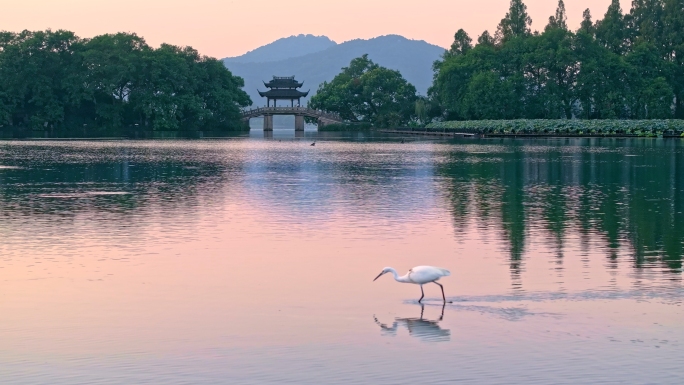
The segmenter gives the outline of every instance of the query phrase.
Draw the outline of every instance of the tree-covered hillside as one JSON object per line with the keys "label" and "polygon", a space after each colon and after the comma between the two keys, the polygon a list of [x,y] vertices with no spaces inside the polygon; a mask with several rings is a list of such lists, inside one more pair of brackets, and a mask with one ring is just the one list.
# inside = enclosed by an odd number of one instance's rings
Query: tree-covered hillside
{"label": "tree-covered hillside", "polygon": [[119,133],[127,127],[138,127],[142,130],[200,130],[232,129],[240,126],[240,107],[252,104],[243,89],[243,80],[232,75],[219,60],[202,56],[190,47],[179,47],[165,44],[154,50],[143,39],[133,34],[102,35],[89,39],[78,38],[72,31],[24,31],[20,33],[0,32],[0,126],[31,130],[45,130],[56,136],[72,132],[88,135]]}
{"label": "tree-covered hillside", "polygon": [[[424,41],[412,40],[396,35],[388,35],[365,40],[357,39],[334,45],[324,50],[304,55],[275,61],[261,62],[250,62],[249,54],[235,58],[225,59],[226,66],[235,74],[245,79],[245,89],[256,105],[266,105],[265,100],[258,95],[257,89],[264,89],[263,81],[268,81],[273,76],[296,76],[298,80],[304,81],[304,90],[311,90],[310,96],[314,95],[320,84],[326,81],[330,82],[352,59],[360,57],[365,54],[377,64],[390,69],[400,71],[404,78],[416,87],[418,93],[425,95],[432,82],[432,63],[445,52],[444,48],[433,45]],[[276,54],[282,53],[281,43],[263,47]],[[289,43],[311,44],[308,39],[297,38]],[[291,52],[299,52],[304,48],[300,48]]]}
{"label": "tree-covered hillside", "polygon": [[555,15],[551,16],[542,32],[532,32],[530,18],[522,0],[511,0],[509,11],[501,21],[495,33],[483,32],[476,42],[462,30],[457,31],[452,47],[434,66],[434,82],[429,92],[432,103],[432,116],[450,120],[507,119],[553,119],[574,117],[588,119],[651,119],[684,118],[684,0],[634,0],[630,13],[624,13],[618,0],[613,0],[602,19],[595,21],[587,8],[580,27],[574,32],[567,26],[564,2],[560,0]]}

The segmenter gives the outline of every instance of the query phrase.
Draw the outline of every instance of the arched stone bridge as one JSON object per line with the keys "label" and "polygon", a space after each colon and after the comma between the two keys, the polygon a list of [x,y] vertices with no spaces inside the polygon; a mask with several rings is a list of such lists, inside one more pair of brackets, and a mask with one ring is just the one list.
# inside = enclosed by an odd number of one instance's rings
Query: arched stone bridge
{"label": "arched stone bridge", "polygon": [[328,124],[343,122],[342,118],[337,114],[327,112],[306,107],[294,106],[296,107],[260,107],[242,111],[242,119],[248,124],[251,118],[264,116],[264,131],[273,131],[273,115],[295,115],[295,131],[304,131],[304,117],[314,118],[317,119],[318,127],[324,126]]}

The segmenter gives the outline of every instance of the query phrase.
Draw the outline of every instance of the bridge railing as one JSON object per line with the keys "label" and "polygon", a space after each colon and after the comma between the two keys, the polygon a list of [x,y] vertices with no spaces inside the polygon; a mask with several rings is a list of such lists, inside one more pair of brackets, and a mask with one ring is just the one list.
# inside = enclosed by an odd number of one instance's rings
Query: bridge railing
{"label": "bridge railing", "polygon": [[338,114],[334,113],[327,112],[322,110],[310,109],[312,108],[297,106],[299,107],[259,107],[247,109],[243,109],[241,113],[243,117],[257,115],[265,113],[274,112],[281,112],[279,113],[288,112],[296,113],[298,112],[338,121],[342,121],[342,118]]}

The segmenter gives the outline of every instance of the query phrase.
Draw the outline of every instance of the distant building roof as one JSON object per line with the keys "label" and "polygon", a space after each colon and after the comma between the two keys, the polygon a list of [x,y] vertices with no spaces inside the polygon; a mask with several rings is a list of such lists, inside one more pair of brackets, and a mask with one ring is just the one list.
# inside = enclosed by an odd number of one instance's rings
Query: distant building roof
{"label": "distant building roof", "polygon": [[272,80],[268,82],[264,82],[264,85],[269,88],[298,88],[303,86],[303,82],[296,81],[294,76],[288,77],[281,77],[273,76]]}

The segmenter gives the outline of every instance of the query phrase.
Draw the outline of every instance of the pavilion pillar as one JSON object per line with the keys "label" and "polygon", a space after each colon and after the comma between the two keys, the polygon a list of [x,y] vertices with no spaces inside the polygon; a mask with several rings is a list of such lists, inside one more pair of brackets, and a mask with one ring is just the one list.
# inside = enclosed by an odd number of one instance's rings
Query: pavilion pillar
{"label": "pavilion pillar", "polygon": [[265,114],[263,120],[264,118],[263,129],[265,131],[273,131],[273,115],[269,114]]}
{"label": "pavilion pillar", "polygon": [[304,131],[305,126],[305,122],[304,117],[303,115],[295,115],[295,131]]}

